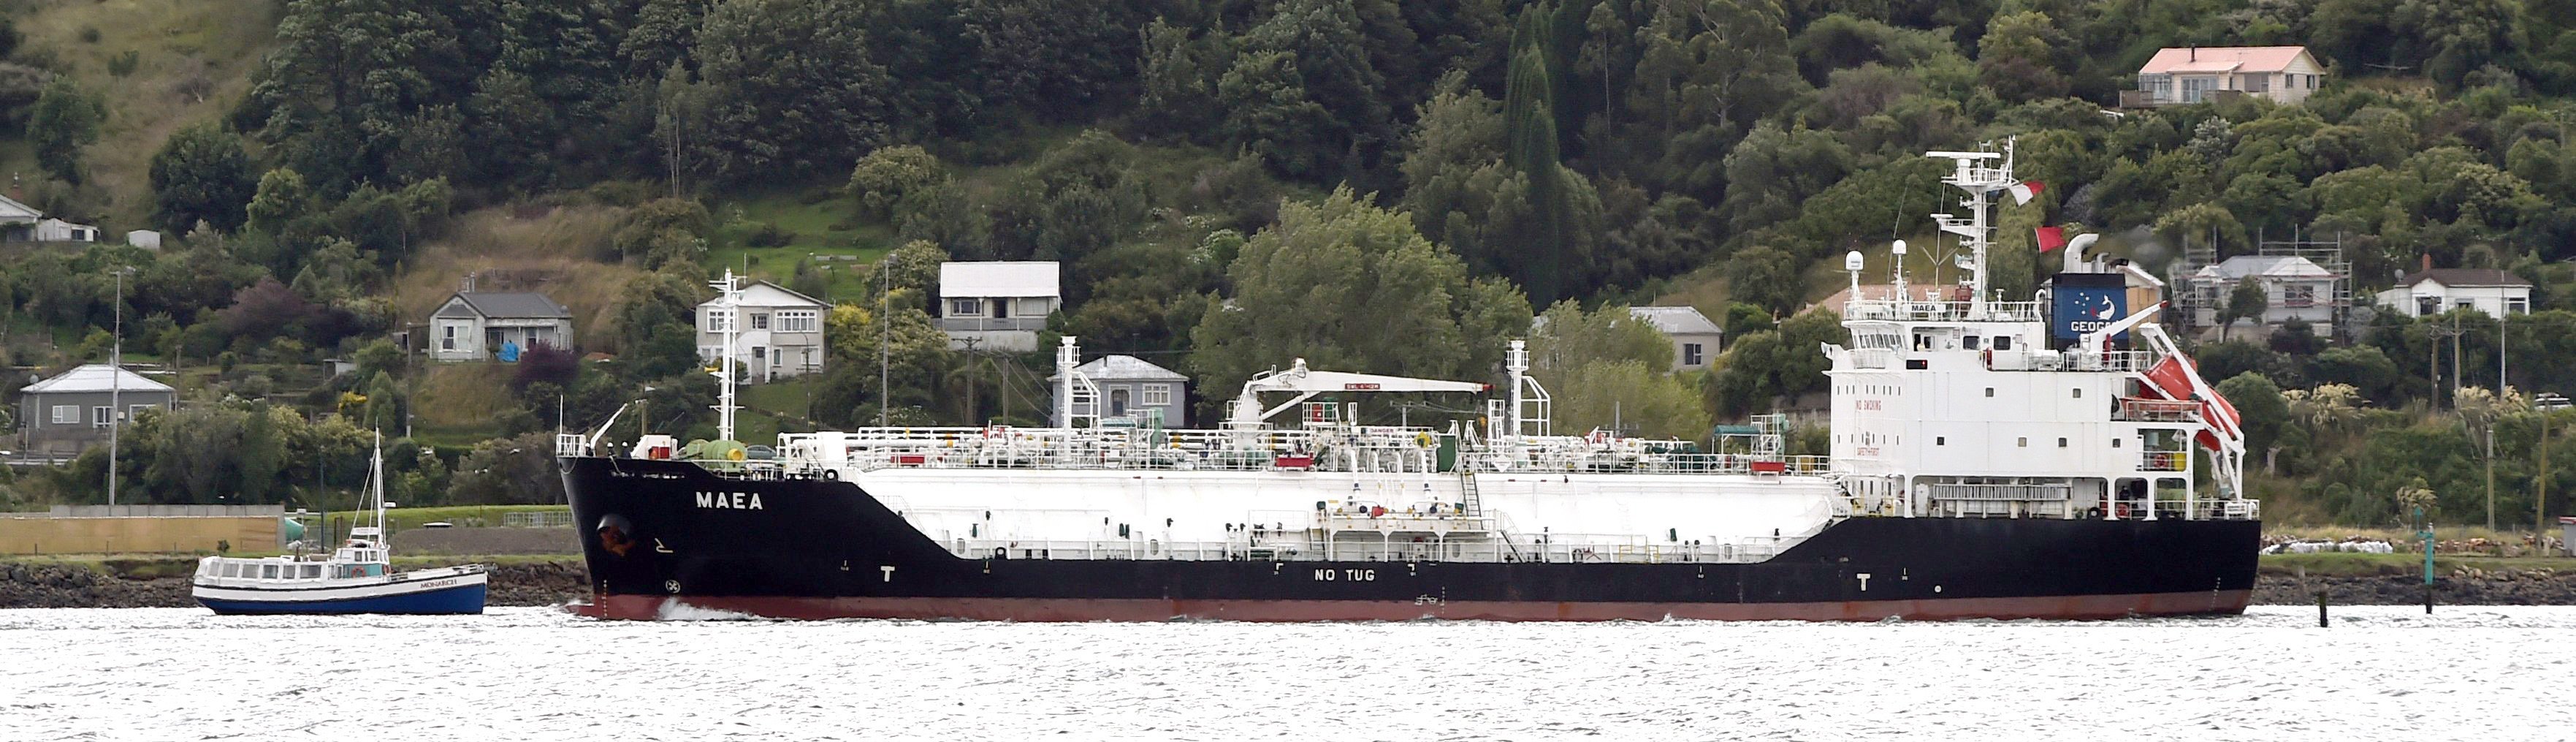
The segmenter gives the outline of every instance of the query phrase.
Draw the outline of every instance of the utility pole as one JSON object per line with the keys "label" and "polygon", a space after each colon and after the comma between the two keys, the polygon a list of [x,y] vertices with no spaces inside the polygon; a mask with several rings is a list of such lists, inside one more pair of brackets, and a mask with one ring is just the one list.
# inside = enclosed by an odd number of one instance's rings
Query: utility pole
{"label": "utility pole", "polygon": [[2487,422],[2485,433],[2486,455],[2486,488],[2487,528],[2492,532],[2496,526],[2495,516],[2494,445],[2493,428],[2495,421]]}
{"label": "utility pole", "polygon": [[879,427],[886,427],[888,423],[889,396],[890,330],[891,303],[888,296],[890,289],[890,264],[891,253],[878,261],[881,276],[880,289],[877,299],[881,333],[880,344],[880,366]]}
{"label": "utility pole", "polygon": [[115,277],[115,291],[110,371],[111,385],[111,399],[109,419],[111,449],[108,464],[107,504],[113,507],[116,503],[119,485],[117,467],[119,448],[119,434],[124,411],[121,405],[121,329],[122,279],[125,274],[125,268],[121,266],[113,270]]}
{"label": "utility pole", "polygon": [[2535,545],[2545,538],[2546,531],[2545,512],[2546,494],[2549,474],[2548,469],[2547,441],[2549,429],[2549,413],[2544,412],[2541,421],[2539,478],[2537,482],[2535,504]]}

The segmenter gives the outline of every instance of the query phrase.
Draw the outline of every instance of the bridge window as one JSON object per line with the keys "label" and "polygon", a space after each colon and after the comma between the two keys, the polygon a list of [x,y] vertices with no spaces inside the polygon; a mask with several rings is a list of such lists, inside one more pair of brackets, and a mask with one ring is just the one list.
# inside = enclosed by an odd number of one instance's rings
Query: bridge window
{"label": "bridge window", "polygon": [[2116,449],[2122,447],[2122,439],[2114,438],[2111,443],[2111,446]]}
{"label": "bridge window", "polygon": [[1984,390],[1984,396],[1990,398],[1995,397],[1995,389],[1991,387],[1986,387]]}
{"label": "bridge window", "polygon": [[1993,349],[2000,351],[2007,351],[2011,349],[2012,345],[2012,338],[2008,336],[1998,336],[1993,339]]}
{"label": "bridge window", "polygon": [[2082,398],[2082,388],[2072,388],[2071,390],[2073,398]]}
{"label": "bridge window", "polygon": [[1936,446],[1946,446],[1946,436],[1936,436]]}
{"label": "bridge window", "polygon": [[2069,447],[2069,442],[2067,438],[2061,437],[2057,440],[2059,448],[2065,448]]}
{"label": "bridge window", "polygon": [[1968,336],[1963,339],[1963,347],[1967,350],[1978,350],[1981,338],[1977,336]]}
{"label": "bridge window", "polygon": [[2017,447],[2027,447],[2027,437],[2019,437],[2017,440]]}

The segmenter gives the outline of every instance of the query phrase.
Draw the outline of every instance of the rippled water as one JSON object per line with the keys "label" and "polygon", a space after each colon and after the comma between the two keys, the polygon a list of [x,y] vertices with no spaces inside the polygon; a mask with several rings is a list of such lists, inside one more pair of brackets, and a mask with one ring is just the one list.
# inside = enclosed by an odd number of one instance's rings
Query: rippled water
{"label": "rippled water", "polygon": [[1144,624],[595,622],[544,609],[501,609],[483,617],[220,617],[192,609],[0,610],[0,740],[389,740],[1171,739],[1203,740],[1882,739],[2034,738],[2316,740],[2571,739],[2576,727],[2576,608],[2337,608],[2334,628],[2317,629],[2314,608],[2270,607],[2240,618],[2103,622],[1502,624]]}

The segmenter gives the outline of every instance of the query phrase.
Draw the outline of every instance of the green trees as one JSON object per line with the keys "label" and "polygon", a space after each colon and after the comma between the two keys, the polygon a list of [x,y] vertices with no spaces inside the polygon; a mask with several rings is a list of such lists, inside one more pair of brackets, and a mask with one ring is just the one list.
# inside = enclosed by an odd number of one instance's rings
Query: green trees
{"label": "green trees", "polygon": [[889,134],[888,94],[893,86],[883,66],[872,59],[868,51],[869,28],[857,4],[828,0],[751,0],[715,4],[705,17],[694,52],[701,77],[711,88],[707,138],[717,152],[716,173],[736,183],[756,178],[803,177],[844,170]]}
{"label": "green trees", "polygon": [[28,115],[27,139],[41,168],[57,179],[78,184],[83,178],[81,167],[82,149],[98,139],[107,112],[103,101],[79,88],[69,76],[56,78],[45,86]]}
{"label": "green trees", "polygon": [[917,145],[902,145],[878,149],[861,158],[850,175],[847,189],[857,200],[862,213],[881,219],[891,218],[895,205],[912,194],[942,181],[946,176],[938,159]]}
{"label": "green trees", "polygon": [[1504,339],[1525,331],[1531,314],[1522,296],[1497,279],[1470,279],[1463,262],[1418,234],[1404,215],[1370,206],[1345,187],[1316,202],[1290,202],[1283,207],[1278,224],[1251,237],[1227,271],[1234,292],[1225,306],[1208,313],[1191,335],[1197,350],[1191,361],[1203,389],[1233,389],[1257,371],[1303,357],[1311,367],[1437,378],[1469,379],[1489,377],[1504,348]]}
{"label": "green trees", "polygon": [[1695,440],[1707,434],[1707,418],[1693,379],[1670,373],[1674,352],[1670,339],[1645,322],[1632,318],[1626,306],[1606,306],[1591,313],[1570,302],[1561,302],[1549,309],[1530,336],[1531,372],[1552,393],[1555,424],[1564,433],[1617,426],[1637,435]]}
{"label": "green trees", "polygon": [[250,160],[238,137],[209,124],[200,124],[175,132],[153,158],[149,175],[156,200],[155,221],[166,230],[183,234],[201,221],[223,231],[238,230],[247,220],[246,208],[258,186]]}

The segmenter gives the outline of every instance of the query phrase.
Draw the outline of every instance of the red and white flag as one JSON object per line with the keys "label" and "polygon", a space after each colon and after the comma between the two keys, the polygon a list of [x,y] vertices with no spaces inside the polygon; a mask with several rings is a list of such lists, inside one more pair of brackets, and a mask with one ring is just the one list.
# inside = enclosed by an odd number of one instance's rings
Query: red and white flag
{"label": "red and white flag", "polygon": [[2010,187],[2009,190],[2019,205],[2026,205],[2037,195],[2043,191],[2044,183],[2037,181],[2025,181]]}
{"label": "red and white flag", "polygon": [[2045,252],[2065,246],[2066,242],[2062,227],[2049,226],[2034,228],[2039,252]]}

